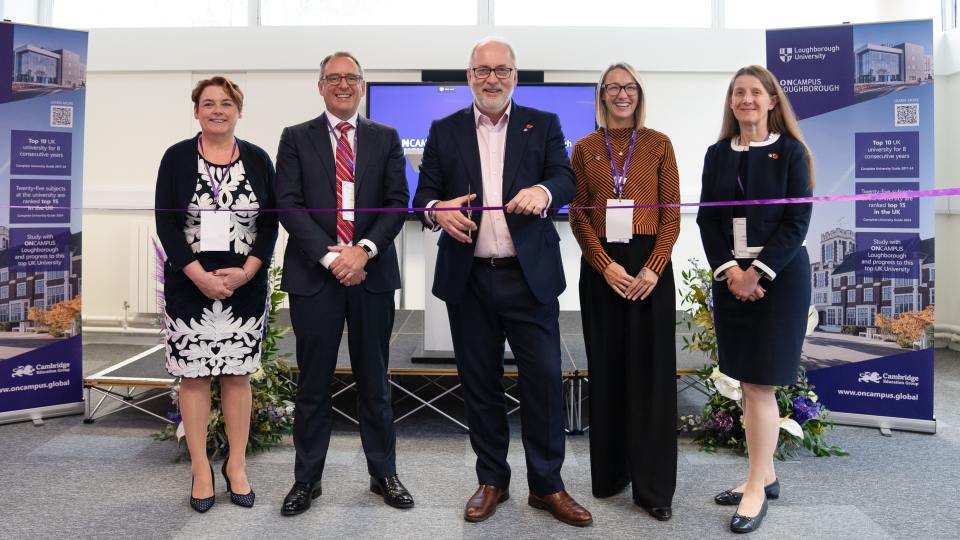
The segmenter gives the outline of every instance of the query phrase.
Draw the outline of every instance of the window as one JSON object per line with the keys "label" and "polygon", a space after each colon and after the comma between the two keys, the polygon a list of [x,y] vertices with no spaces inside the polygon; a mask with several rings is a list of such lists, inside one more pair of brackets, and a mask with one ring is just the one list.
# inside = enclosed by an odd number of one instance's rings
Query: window
{"label": "window", "polygon": [[935,288],[930,288],[929,291],[929,305],[935,305]]}
{"label": "window", "polygon": [[873,302],[874,292],[873,288],[869,288],[865,288],[863,291],[863,301],[866,302]]}
{"label": "window", "polygon": [[63,271],[45,271],[45,279],[49,280],[54,279],[60,279],[66,277],[67,272]]}
{"label": "window", "polygon": [[839,305],[841,302],[841,291],[833,291],[832,294],[831,304],[835,305]]}
{"label": "window", "polygon": [[929,277],[928,281],[931,282],[935,282],[935,268],[930,268],[929,271]]}
{"label": "window", "polygon": [[820,272],[815,273],[815,288],[822,288],[826,286],[826,272]]}
{"label": "window", "polygon": [[832,262],[836,262],[834,259],[834,245],[832,242],[824,245],[824,253],[823,260],[825,263]]}
{"label": "window", "polygon": [[37,308],[42,310],[45,309],[45,304],[44,299],[41,298],[34,301],[34,306]]}
{"label": "window", "polygon": [[18,278],[18,279],[26,277],[26,272],[16,272],[16,278]]}
{"label": "window", "polygon": [[854,286],[856,283],[856,279],[854,275],[850,275],[846,276],[846,285],[849,286]]}
{"label": "window", "polygon": [[599,5],[579,0],[530,0],[516,1],[496,0],[494,4],[494,24],[502,26],[575,26],[668,27],[709,28],[712,24],[712,0],[674,0],[670,2],[659,2],[653,5],[647,2],[627,2]]}
{"label": "window", "polygon": [[846,309],[846,320],[845,324],[850,325],[856,325],[857,307],[851,307]]}
{"label": "window", "polygon": [[898,315],[904,312],[910,311],[914,311],[914,294],[896,294],[894,301],[894,313]]}
{"label": "window", "polygon": [[8,304],[0,304],[0,322],[9,322],[10,318],[9,316],[10,312]]}
{"label": "window", "polygon": [[37,278],[34,283],[34,295],[42,295],[45,291],[45,280],[41,278]]}
{"label": "window", "polygon": [[872,326],[874,318],[874,310],[869,306],[857,306],[857,326]]}
{"label": "window", "polygon": [[840,277],[836,276],[835,275],[832,279],[832,286],[835,287],[840,287],[841,285],[840,281]]}
{"label": "window", "polygon": [[18,297],[22,297],[26,296],[26,283],[18,283],[16,286],[16,296]]}
{"label": "window", "polygon": [[25,304],[21,302],[10,302],[10,322],[16,322],[24,320],[26,313],[24,308]]}
{"label": "window", "polygon": [[[847,0],[840,2],[833,0],[804,0],[800,9],[790,9],[793,3],[787,0],[728,0],[724,2],[725,12],[725,27],[730,28],[772,28],[833,25],[846,22],[859,23],[920,19],[934,19],[934,29],[940,29],[942,25],[941,4],[940,0]],[[785,20],[783,14],[789,9],[789,20]]]}
{"label": "window", "polygon": [[57,27],[80,28],[131,28],[154,27],[205,27],[248,26],[248,0],[158,0],[135,2],[127,0],[56,0],[53,8],[52,25]]}
{"label": "window", "polygon": [[7,281],[9,280],[9,276],[8,269],[4,268],[0,270],[0,281]]}
{"label": "window", "polygon": [[852,303],[856,302],[856,292],[855,288],[847,291],[847,301],[848,303]]}
{"label": "window", "polygon": [[49,307],[57,303],[64,301],[65,297],[65,287],[61,285],[59,286],[51,287],[47,288],[46,300]]}
{"label": "window", "polygon": [[10,288],[5,285],[1,286],[0,287],[0,299],[8,299],[9,297],[9,289]]}
{"label": "window", "polygon": [[895,287],[910,287],[914,286],[916,280],[911,279],[895,278],[893,285]]}
{"label": "window", "polygon": [[881,308],[881,313],[884,317],[891,318],[892,316],[892,310],[893,308],[889,306],[884,306],[882,307]]}
{"label": "window", "polygon": [[874,279],[872,276],[864,276],[862,281],[864,284],[868,284],[873,283]]}
{"label": "window", "polygon": [[[478,21],[478,4],[476,0],[408,0],[404,2],[389,0],[355,0],[348,2],[337,0],[261,0],[261,25],[266,26],[342,25],[476,25]],[[522,2],[522,4],[537,4],[539,9],[540,2]],[[536,18],[541,18],[543,14],[538,12]],[[567,10],[556,9],[562,13]],[[523,24],[538,24],[527,22]]]}
{"label": "window", "polygon": [[892,292],[892,287],[888,286],[884,286],[886,287],[882,287],[882,301],[889,301],[891,300]]}

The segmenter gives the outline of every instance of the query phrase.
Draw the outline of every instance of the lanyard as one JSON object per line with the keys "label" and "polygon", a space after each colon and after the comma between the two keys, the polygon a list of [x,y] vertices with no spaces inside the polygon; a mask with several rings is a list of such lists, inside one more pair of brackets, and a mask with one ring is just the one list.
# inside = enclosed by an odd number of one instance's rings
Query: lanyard
{"label": "lanyard", "polygon": [[622,198],[621,196],[626,183],[626,175],[636,143],[637,137],[637,130],[632,130],[629,148],[622,171],[618,170],[615,160],[614,154],[608,130],[604,127],[604,136],[610,159],[614,185],[614,193],[618,200]]}
{"label": "lanyard", "polygon": [[[218,200],[221,186],[228,182],[230,178],[231,168],[229,162],[225,167],[225,171],[222,180],[218,182],[215,178],[209,162],[204,155],[205,153],[201,135],[199,138],[199,144],[201,153],[208,175],[215,202]],[[234,141],[229,160],[232,162],[232,159],[237,150],[237,140],[234,136]]]}
{"label": "lanyard", "polygon": [[[351,172],[352,176],[355,176],[356,170],[356,155],[358,138],[356,136],[353,144],[352,151],[354,158],[349,164],[351,168]],[[340,140],[340,136],[338,136],[337,131],[330,121],[329,117],[327,117],[328,128],[331,134],[339,146]],[[336,148],[334,148],[334,156],[336,159]],[[349,140],[345,142],[349,144]]]}

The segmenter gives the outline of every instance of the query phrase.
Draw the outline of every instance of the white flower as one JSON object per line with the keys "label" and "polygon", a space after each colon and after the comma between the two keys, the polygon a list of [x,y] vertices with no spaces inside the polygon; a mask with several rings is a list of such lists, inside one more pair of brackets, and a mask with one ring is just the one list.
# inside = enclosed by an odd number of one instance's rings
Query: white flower
{"label": "white flower", "polygon": [[181,421],[177,426],[176,432],[176,436],[178,440],[182,439],[185,435],[185,430],[183,422]]}
{"label": "white flower", "polygon": [[[742,397],[742,390],[739,381],[721,373],[715,367],[715,373],[711,375],[711,377],[717,390],[722,396],[735,401],[739,401]],[[713,375],[717,375],[715,379]]]}
{"label": "white flower", "polygon": [[780,429],[786,431],[797,438],[804,439],[804,433],[801,426],[794,419],[787,417],[780,419]]}
{"label": "white flower", "polygon": [[817,394],[812,391],[810,391],[808,392],[808,396],[813,402],[817,402],[818,401],[818,397]]}

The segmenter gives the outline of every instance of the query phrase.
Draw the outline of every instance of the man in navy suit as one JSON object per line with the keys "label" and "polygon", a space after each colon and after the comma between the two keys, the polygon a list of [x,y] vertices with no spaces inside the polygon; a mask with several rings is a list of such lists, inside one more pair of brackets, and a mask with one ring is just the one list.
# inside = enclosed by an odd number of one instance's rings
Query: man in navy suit
{"label": "man in navy suit", "polygon": [[[394,293],[401,285],[394,240],[403,226],[404,213],[353,213],[349,209],[382,207],[405,208],[408,202],[405,162],[397,130],[361,117],[357,111],[366,87],[359,62],[349,53],[339,51],[322,60],[319,87],[327,111],[315,119],[284,129],[279,145],[276,184],[278,207],[291,210],[279,214],[288,235],[281,288],[289,293],[291,318],[296,339],[296,356],[299,372],[294,426],[295,460],[295,483],[283,502],[282,515],[295,515],[307,510],[321,491],[321,479],[332,427],[330,389],[345,321],[349,327],[348,341],[352,372],[357,385],[361,441],[366,456],[371,491],[383,496],[385,503],[400,508],[411,508],[415,502],[397,477],[395,459],[395,436],[387,371],[390,335],[395,314]],[[318,208],[332,211],[309,212]]]}
{"label": "man in navy suit", "polygon": [[[568,204],[575,193],[575,178],[569,163],[557,115],[513,104],[511,97],[517,82],[516,56],[509,43],[487,38],[472,49],[467,76],[475,99],[471,107],[434,122],[425,145],[414,206],[432,208],[423,218],[429,228],[442,228],[432,293],[446,302],[460,379],[463,386],[471,443],[477,457],[478,490],[467,502],[464,516],[467,521],[483,521],[494,513],[498,503],[507,499],[510,473],[507,457],[509,438],[505,397],[502,385],[504,340],[508,340],[518,363],[522,433],[528,471],[529,505],[549,511],[562,522],[579,526],[592,524],[592,516],[566,493],[560,474],[565,450],[561,372],[558,297],[565,287],[557,232],[546,210]],[[481,204],[486,207],[505,206],[505,210],[465,213],[452,209]]]}

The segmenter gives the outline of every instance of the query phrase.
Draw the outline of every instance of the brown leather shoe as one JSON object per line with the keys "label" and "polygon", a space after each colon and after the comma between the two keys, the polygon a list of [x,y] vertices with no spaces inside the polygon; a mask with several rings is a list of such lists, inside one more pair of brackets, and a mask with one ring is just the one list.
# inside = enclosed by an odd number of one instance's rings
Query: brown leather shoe
{"label": "brown leather shoe", "polygon": [[506,501],[509,497],[509,491],[505,488],[501,488],[491,485],[480,485],[478,489],[470,498],[467,502],[464,513],[464,519],[469,522],[481,522],[487,519],[495,513],[498,504]]}
{"label": "brown leather shoe", "polygon": [[555,518],[564,523],[575,526],[584,527],[592,524],[592,514],[575,501],[564,489],[559,492],[541,497],[530,492],[528,503],[532,507],[549,511]]}

